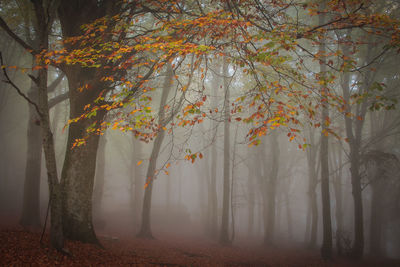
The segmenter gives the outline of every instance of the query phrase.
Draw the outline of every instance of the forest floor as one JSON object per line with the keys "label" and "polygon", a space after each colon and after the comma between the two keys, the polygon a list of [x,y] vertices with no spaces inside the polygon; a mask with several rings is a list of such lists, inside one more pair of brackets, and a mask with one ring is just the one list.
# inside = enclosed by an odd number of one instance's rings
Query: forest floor
{"label": "forest floor", "polygon": [[20,227],[9,227],[0,229],[0,266],[400,266],[400,261],[389,260],[373,261],[369,260],[359,261],[353,261],[345,259],[336,259],[326,262],[320,259],[318,252],[296,248],[282,248],[241,244],[225,247],[220,246],[215,242],[203,240],[171,239],[166,240],[158,239],[151,240],[132,238],[118,238],[99,236],[100,241],[104,248],[78,242],[67,241],[66,248],[72,255],[66,256],[48,247],[48,236],[45,236],[43,245],[39,245],[40,231],[29,231]]}

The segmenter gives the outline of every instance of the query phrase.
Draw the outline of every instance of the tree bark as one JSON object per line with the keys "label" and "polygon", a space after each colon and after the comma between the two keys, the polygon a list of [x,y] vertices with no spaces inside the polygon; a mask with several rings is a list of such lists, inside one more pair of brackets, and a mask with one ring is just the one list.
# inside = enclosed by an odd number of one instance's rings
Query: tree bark
{"label": "tree bark", "polygon": [[[69,127],[67,143],[67,148],[62,171],[63,201],[64,232],[67,238],[89,243],[98,243],[93,227],[92,218],[92,206],[94,179],[96,167],[96,161],[99,139],[99,135],[90,135],[85,144],[80,146],[73,147],[74,142],[85,137],[87,128],[94,123],[103,121],[105,112],[101,111],[91,118],[87,118],[76,123],[72,123]],[[94,82],[90,84],[93,89],[89,89],[79,92],[79,88],[93,76],[92,70],[88,70],[75,66],[67,66],[65,69],[69,85],[70,111],[70,119],[77,118],[81,116],[84,111],[84,105],[91,103],[97,98],[99,91],[95,90],[102,84]]]}

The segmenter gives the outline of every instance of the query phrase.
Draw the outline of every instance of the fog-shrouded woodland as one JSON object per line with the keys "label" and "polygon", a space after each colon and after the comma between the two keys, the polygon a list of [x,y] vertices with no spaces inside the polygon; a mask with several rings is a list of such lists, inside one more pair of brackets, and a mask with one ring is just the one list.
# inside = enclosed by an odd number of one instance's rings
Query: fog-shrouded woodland
{"label": "fog-shrouded woodland", "polygon": [[375,264],[379,266],[400,264],[400,58],[400,0],[170,0],[0,0],[0,235],[3,243],[0,247],[0,265],[56,265],[95,266],[100,265],[221,266],[302,266]]}

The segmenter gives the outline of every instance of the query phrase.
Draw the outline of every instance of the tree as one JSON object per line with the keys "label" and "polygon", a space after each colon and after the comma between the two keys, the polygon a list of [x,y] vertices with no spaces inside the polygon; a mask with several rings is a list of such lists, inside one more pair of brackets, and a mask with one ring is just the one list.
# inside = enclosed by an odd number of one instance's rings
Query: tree
{"label": "tree", "polygon": [[[38,100],[37,104],[27,97],[21,91],[9,78],[6,71],[3,71],[8,81],[30,104],[34,106],[37,113],[39,114],[43,147],[47,171],[50,199],[51,220],[50,235],[50,240],[53,247],[61,251],[64,245],[64,237],[62,229],[63,225],[61,214],[61,186],[58,178],[53,137],[50,126],[48,91],[47,81],[48,79],[48,73],[47,68],[40,68],[36,77],[32,75],[32,80],[36,83],[38,90]],[[54,3],[44,3],[41,1],[34,1],[33,4],[37,25],[37,31],[38,39],[37,44],[40,49],[47,49],[49,45],[49,36],[52,24],[55,18],[55,9],[56,7]],[[0,19],[0,23],[3,29],[23,47],[30,50],[34,55],[38,55],[38,51],[31,47],[21,39],[14,33],[13,33],[4,20]],[[43,64],[42,59],[39,58],[38,65]],[[4,64],[2,57],[0,57],[2,66]]]}
{"label": "tree", "polygon": [[314,132],[309,128],[309,134],[308,139],[309,145],[306,150],[307,163],[308,171],[308,190],[307,195],[308,197],[306,231],[305,236],[305,240],[309,245],[310,248],[314,248],[316,245],[318,226],[318,210],[317,195],[316,191],[318,183],[318,178],[317,174],[319,170],[320,164],[316,163],[320,161],[317,159],[318,143],[314,141],[315,139]]}
{"label": "tree", "polygon": [[220,236],[220,244],[227,245],[231,243],[229,236],[229,215],[230,191],[230,126],[230,111],[229,88],[230,80],[228,69],[229,65],[226,58],[224,58],[222,71],[223,77],[223,81],[225,94],[224,99],[224,152],[223,175],[223,183],[222,214]]}
{"label": "tree", "polygon": [[105,173],[106,155],[106,151],[107,137],[104,135],[100,137],[98,152],[97,154],[95,180],[93,191],[93,213],[94,221],[97,221],[100,227],[104,227],[104,222],[102,216],[102,204],[104,193]]}
{"label": "tree", "polygon": [[151,154],[146,176],[147,181],[146,183],[143,203],[142,212],[142,221],[140,231],[136,236],[146,238],[153,238],[150,221],[151,217],[150,212],[151,208],[151,204],[152,190],[154,182],[155,174],[157,166],[157,161],[165,134],[165,132],[161,127],[165,127],[167,118],[166,118],[164,106],[166,105],[169,93],[172,86],[173,80],[173,71],[172,67],[169,63],[167,66],[166,75],[164,79],[163,89],[160,102],[159,111],[159,117],[160,133],[156,136]]}
{"label": "tree", "polygon": [[[321,88],[320,87],[321,95],[322,111],[321,116],[322,126],[321,139],[320,152],[321,174],[321,188],[322,208],[323,230],[323,238],[321,250],[321,258],[328,259],[332,258],[332,237],[331,214],[330,201],[329,178],[329,166],[328,157],[329,153],[328,146],[328,135],[327,130],[329,123],[329,116],[328,99],[327,97],[328,93],[326,79],[326,63],[323,58],[320,62]],[[326,52],[324,35],[321,36],[318,54],[325,55]],[[319,25],[323,25],[325,22],[325,16],[324,12],[325,6],[324,1],[321,7],[322,11],[319,17]]]}

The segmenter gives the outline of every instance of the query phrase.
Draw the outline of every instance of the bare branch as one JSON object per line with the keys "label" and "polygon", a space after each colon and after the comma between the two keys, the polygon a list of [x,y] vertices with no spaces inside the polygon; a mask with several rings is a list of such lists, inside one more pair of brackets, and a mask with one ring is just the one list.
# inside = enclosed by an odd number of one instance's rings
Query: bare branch
{"label": "bare branch", "polygon": [[52,108],[59,103],[69,98],[69,93],[67,92],[65,93],[63,93],[56,96],[49,100],[48,105],[50,110]]}
{"label": "bare branch", "polygon": [[59,75],[48,87],[47,92],[49,93],[54,91],[61,82],[64,77],[65,77],[65,73],[63,73]]}
{"label": "bare branch", "polygon": [[[29,103],[34,106],[36,110],[40,117],[43,117],[43,115],[40,111],[39,106],[21,91],[19,87],[15,85],[10,78],[5,68],[2,67],[3,73],[6,79],[2,81],[9,84],[17,91],[17,93],[21,96]],[[0,50],[0,62],[2,66],[4,66],[4,62],[3,60],[2,53]]]}
{"label": "bare branch", "polygon": [[33,47],[28,44],[12,31],[2,17],[0,17],[0,27],[14,40],[24,48],[34,55],[38,54],[38,52],[33,49]]}

